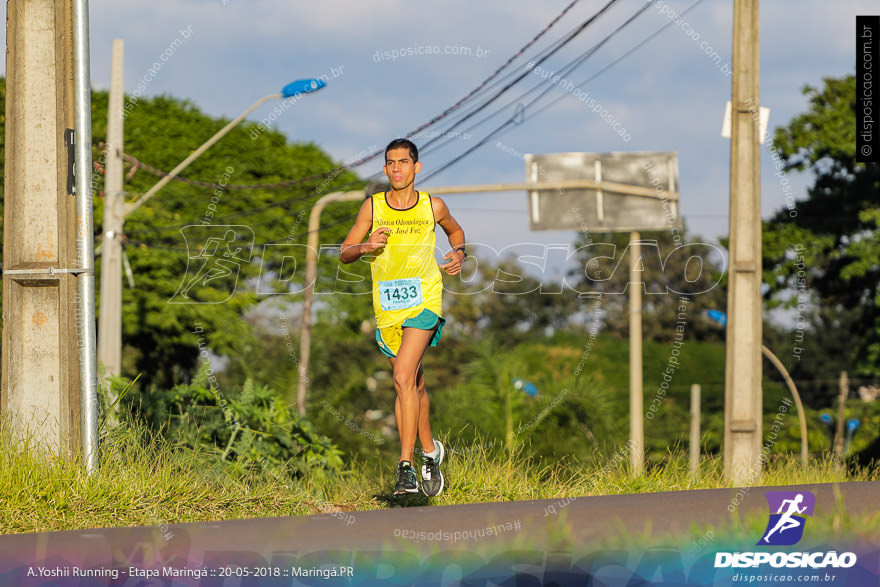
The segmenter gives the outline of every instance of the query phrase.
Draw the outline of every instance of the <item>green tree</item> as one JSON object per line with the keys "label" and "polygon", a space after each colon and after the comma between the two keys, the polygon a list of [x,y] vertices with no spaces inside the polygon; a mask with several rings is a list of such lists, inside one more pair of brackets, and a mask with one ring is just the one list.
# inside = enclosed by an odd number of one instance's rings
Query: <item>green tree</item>
{"label": "green tree", "polygon": [[[146,383],[166,387],[188,380],[194,370],[200,350],[207,348],[220,355],[236,355],[254,341],[243,315],[260,301],[261,294],[302,290],[302,272],[291,273],[291,267],[303,267],[308,212],[319,196],[343,185],[362,185],[352,172],[331,171],[338,166],[314,144],[289,144],[284,135],[271,129],[257,134],[255,124],[245,123],[235,128],[185,170],[186,176],[216,185],[207,188],[173,180],[127,219],[125,227],[126,250],[136,286],[123,289],[124,375],[142,372]],[[191,151],[219,130],[228,121],[207,116],[190,102],[166,96],[126,101],[130,108],[125,123],[125,152],[157,169],[170,170]],[[101,165],[104,156],[99,148],[106,136],[107,92],[93,92],[93,159]],[[357,204],[330,206],[321,219],[330,227],[320,233],[323,242],[341,242],[345,229],[340,222],[356,211]],[[129,202],[149,189],[159,178],[144,165],[127,163],[125,188]],[[230,190],[219,184],[267,184],[312,177],[298,184],[276,189]],[[95,230],[100,234],[104,206],[99,196],[95,204]],[[95,172],[95,187],[98,197],[103,189],[103,174]]]}
{"label": "green tree", "polygon": [[792,198],[764,225],[763,240],[764,281],[768,286],[765,294],[768,306],[789,308],[793,316],[791,339],[795,357],[792,375],[803,383],[808,402],[830,402],[835,393],[837,375],[842,369],[861,377],[876,377],[880,372],[880,236],[880,166],[855,162],[855,77],[850,75],[842,78],[826,78],[821,88],[805,87],[803,91],[808,101],[807,111],[794,117],[786,126],[776,129],[771,154],[777,162],[777,174],[782,182],[789,171],[809,172],[814,179],[806,200],[796,201]]}
{"label": "green tree", "polygon": [[[682,305],[687,307],[687,335],[690,340],[720,340],[724,332],[705,318],[705,311],[711,309],[726,310],[726,292],[722,285],[723,268],[720,248],[699,240],[691,241],[683,229],[678,240],[671,231],[650,231],[641,234],[640,265],[643,269],[644,292],[642,296],[642,329],[645,340],[672,341]],[[626,233],[605,233],[593,235],[581,235],[576,242],[578,268],[569,275],[574,287],[583,294],[602,294],[603,330],[620,338],[627,338],[629,330],[629,299],[628,290],[631,262],[630,235]],[[688,300],[684,305],[681,301],[683,297]]]}
{"label": "green tree", "polygon": [[561,276],[555,279],[538,277],[528,274],[518,260],[508,257],[497,261],[491,258],[481,258],[481,251],[476,251],[472,253],[473,261],[466,261],[461,276],[444,276],[446,311],[451,317],[450,329],[470,338],[495,337],[507,344],[543,336],[546,332],[565,327],[583,304],[572,291],[563,291]]}

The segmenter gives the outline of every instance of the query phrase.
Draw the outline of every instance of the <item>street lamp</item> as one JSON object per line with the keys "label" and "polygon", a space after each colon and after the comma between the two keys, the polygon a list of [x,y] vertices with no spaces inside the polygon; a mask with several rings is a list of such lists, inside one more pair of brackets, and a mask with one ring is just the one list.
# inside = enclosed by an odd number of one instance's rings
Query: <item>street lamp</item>
{"label": "street lamp", "polygon": [[118,375],[121,369],[122,327],[121,315],[122,279],[122,246],[123,226],[126,218],[154,195],[185,168],[238,124],[251,112],[266,101],[280,98],[295,99],[301,95],[316,92],[327,85],[324,79],[299,79],[285,86],[280,92],[264,96],[227,124],[176,166],[169,174],[159,180],[153,187],[132,203],[125,203],[122,179],[123,127],[123,92],[122,41],[117,39],[113,45],[113,62],[108,110],[107,153],[103,234],[102,270],[98,342],[98,362],[103,364],[108,376]]}
{"label": "street lamp", "polygon": [[302,94],[315,92],[326,86],[326,82],[321,79],[301,79],[290,83],[283,88],[281,93],[275,93],[267,95],[257,101],[237,117],[230,122],[181,162],[177,166],[137,200],[127,205],[124,210],[126,216],[135,210],[175,177],[186,167],[243,120],[249,113],[268,100],[282,98],[286,99],[295,98]]}
{"label": "street lamp", "polygon": [[833,450],[834,440],[834,432],[832,428],[833,424],[833,418],[830,414],[826,413],[822,413],[819,417],[820,421],[826,426],[826,431],[829,438],[829,452]]}
{"label": "street lamp", "polygon": [[524,380],[520,378],[513,378],[513,385],[515,389],[520,390],[529,395],[533,397],[537,396],[539,392],[537,387],[532,383],[528,381]]}
{"label": "street lamp", "polygon": [[[769,348],[762,344],[762,354],[775,366],[782,376],[794,399],[798,414],[801,431],[801,459],[804,466],[808,465],[808,445],[806,421],[802,404],[800,397],[793,380],[785,367],[775,354],[771,352]],[[727,317],[726,313],[713,309],[709,309],[705,314],[707,318],[723,327],[727,326]]]}
{"label": "street lamp", "polygon": [[859,419],[855,418],[852,418],[847,421],[846,425],[847,431],[846,442],[844,452],[848,453],[853,434],[858,427],[860,423]]}
{"label": "street lamp", "polygon": [[[846,431],[846,437],[843,452],[848,453],[854,432],[858,429],[861,421],[857,418],[851,418],[845,423]],[[835,438],[835,434],[832,428],[835,419],[828,413],[822,413],[819,417],[821,422],[826,425],[828,435],[831,446],[833,447]]]}
{"label": "street lamp", "polygon": [[717,323],[722,327],[726,327],[727,323],[727,315],[723,312],[715,309],[711,309],[706,312],[707,317],[712,321]]}

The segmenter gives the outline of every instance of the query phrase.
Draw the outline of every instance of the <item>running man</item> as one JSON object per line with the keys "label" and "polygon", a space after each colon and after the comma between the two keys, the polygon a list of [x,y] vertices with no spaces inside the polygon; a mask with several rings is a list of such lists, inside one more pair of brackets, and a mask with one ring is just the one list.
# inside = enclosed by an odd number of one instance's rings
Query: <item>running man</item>
{"label": "running man", "polygon": [[[347,265],[365,255],[371,263],[373,305],[377,323],[376,339],[381,352],[390,358],[396,395],[395,413],[401,446],[394,495],[418,493],[416,473],[412,463],[415,442],[417,435],[423,451],[422,490],[427,496],[438,496],[445,486],[440,466],[446,454],[443,445],[433,439],[429,418],[429,402],[421,362],[427,347],[438,345],[445,320],[442,316],[442,281],[440,269],[451,275],[457,275],[466,256],[464,233],[444,202],[414,188],[415,175],[421,171],[417,147],[408,139],[395,139],[386,147],[384,171],[391,185],[391,191],[374,194],[365,200],[351,229],[341,247],[340,260]],[[439,267],[435,257],[435,224],[439,224],[446,234],[452,250],[443,256],[447,261]]]}
{"label": "running man", "polygon": [[[778,530],[780,534],[789,529],[799,527],[802,523],[802,521],[793,517],[793,514],[802,514],[807,508],[806,504],[802,509],[797,506],[803,502],[804,498],[803,494],[798,493],[794,499],[784,500],[780,503],[777,514],[782,514],[777,523],[772,529],[770,529],[761,541],[769,544],[769,537]],[[787,511],[782,513],[787,504],[789,504]]]}

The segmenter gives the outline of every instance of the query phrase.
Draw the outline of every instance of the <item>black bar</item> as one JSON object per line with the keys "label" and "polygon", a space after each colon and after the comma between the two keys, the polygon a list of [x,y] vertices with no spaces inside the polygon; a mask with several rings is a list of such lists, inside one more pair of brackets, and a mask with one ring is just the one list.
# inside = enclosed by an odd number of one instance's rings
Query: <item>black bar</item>
{"label": "black bar", "polygon": [[855,106],[857,142],[856,149],[856,161],[863,163],[880,163],[880,98],[880,42],[880,15],[869,16],[857,15],[856,20],[855,42],[856,48],[856,97]]}
{"label": "black bar", "polygon": [[67,195],[76,195],[75,180],[75,161],[76,157],[75,146],[75,139],[76,137],[75,130],[71,129],[65,129],[64,134],[64,138],[67,149],[68,175],[67,173]]}

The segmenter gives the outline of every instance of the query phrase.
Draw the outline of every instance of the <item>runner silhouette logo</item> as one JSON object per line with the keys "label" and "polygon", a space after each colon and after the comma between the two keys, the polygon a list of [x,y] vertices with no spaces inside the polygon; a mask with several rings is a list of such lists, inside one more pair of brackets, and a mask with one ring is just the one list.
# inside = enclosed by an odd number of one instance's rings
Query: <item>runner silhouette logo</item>
{"label": "runner silhouette logo", "polygon": [[815,502],[815,495],[808,491],[779,491],[765,493],[770,510],[769,520],[763,536],[756,545],[788,546],[796,544],[802,538],[807,516],[813,516]]}
{"label": "runner silhouette logo", "polygon": [[189,225],[179,229],[186,244],[187,256],[187,266],[176,293],[167,302],[177,304],[218,304],[227,301],[235,293],[242,266],[247,266],[251,261],[255,238],[254,229],[245,225]]}

